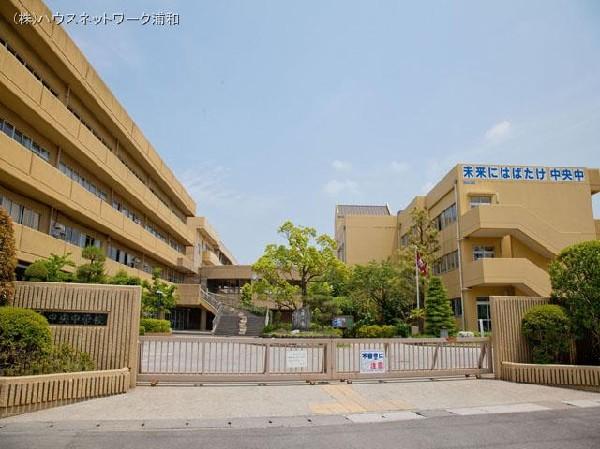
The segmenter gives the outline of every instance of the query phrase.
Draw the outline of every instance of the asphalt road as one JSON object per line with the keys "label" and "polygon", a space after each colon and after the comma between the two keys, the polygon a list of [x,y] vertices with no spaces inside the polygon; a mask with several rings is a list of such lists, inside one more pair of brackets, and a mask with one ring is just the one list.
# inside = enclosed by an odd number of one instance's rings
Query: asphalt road
{"label": "asphalt road", "polygon": [[0,432],[0,449],[60,449],[65,448],[90,449],[104,448],[159,449],[185,449],[204,448],[217,449],[324,448],[328,449],[369,448],[408,448],[412,449],[433,448],[445,449],[460,448],[483,448],[558,449],[583,448],[590,449],[600,447],[600,406],[595,408],[554,410],[528,413],[430,417],[416,420],[369,424],[311,425],[292,427],[229,429],[127,430],[126,425],[122,431],[106,431],[72,428],[68,430],[35,428],[12,431],[4,430]]}

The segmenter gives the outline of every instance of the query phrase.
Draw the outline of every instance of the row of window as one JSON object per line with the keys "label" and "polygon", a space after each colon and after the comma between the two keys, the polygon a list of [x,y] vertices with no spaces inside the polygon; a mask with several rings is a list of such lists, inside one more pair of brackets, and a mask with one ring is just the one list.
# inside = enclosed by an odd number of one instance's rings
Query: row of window
{"label": "row of window", "polygon": [[73,109],[70,105],[67,105],[67,108],[80,122],[82,124],[110,151],[112,152],[113,150],[107,141],[86,121],[82,118],[78,112]]}
{"label": "row of window", "polygon": [[50,152],[44,148],[32,139],[30,138],[21,131],[14,127],[12,124],[5,120],[0,118],[0,125],[3,132],[9,137],[15,140],[26,148],[31,151],[38,156],[48,162],[50,158]]}
{"label": "row of window", "polygon": [[51,230],[50,234],[55,238],[60,239],[79,247],[84,248],[90,246],[101,247],[101,241],[75,227],[58,222],[52,221]]}
{"label": "row of window", "polygon": [[434,275],[438,275],[457,269],[459,265],[458,250],[450,253],[445,254],[434,262],[432,268]]}
{"label": "row of window", "polygon": [[98,197],[104,201],[108,201],[108,197],[107,193],[102,190],[94,183],[90,181],[81,175],[80,175],[78,171],[61,161],[59,164],[59,170],[63,173],[68,177],[76,182],[82,186],[87,190]]}
{"label": "row of window", "polygon": [[14,222],[37,230],[39,226],[40,214],[35,211],[7,198],[0,195],[0,204],[9,214]]}
{"label": "row of window", "polygon": [[42,85],[48,90],[56,97],[58,97],[58,93],[53,89],[49,85],[21,56],[17,51],[13,48],[4,40],[0,37],[0,45],[4,46],[7,50],[10,53],[30,72],[31,72],[36,79],[41,82]]}
{"label": "row of window", "polygon": [[141,217],[129,206],[123,201],[117,197],[113,197],[112,202],[112,207],[124,215],[129,219],[135,223],[141,225],[142,221]]}
{"label": "row of window", "polygon": [[[18,61],[32,73],[34,77],[40,81],[45,88],[58,98],[58,93],[50,87],[50,86],[15,50],[4,40],[0,38],[0,45],[4,46]],[[113,150],[110,145],[88,122],[83,119],[79,113],[75,110],[71,106],[67,105],[67,109],[107,148],[112,152]],[[29,148],[47,161],[49,160],[49,153],[38,145],[34,147]],[[146,183],[138,173],[130,167],[124,159],[120,158],[121,162],[144,184],[146,185]],[[186,221],[184,217],[172,210],[160,196],[153,192],[162,203],[168,208],[185,224]],[[29,145],[24,143],[25,146]]]}
{"label": "row of window", "polygon": [[451,224],[456,222],[457,216],[457,211],[456,204],[453,204],[447,208],[440,213],[433,221],[438,230],[442,230]]}

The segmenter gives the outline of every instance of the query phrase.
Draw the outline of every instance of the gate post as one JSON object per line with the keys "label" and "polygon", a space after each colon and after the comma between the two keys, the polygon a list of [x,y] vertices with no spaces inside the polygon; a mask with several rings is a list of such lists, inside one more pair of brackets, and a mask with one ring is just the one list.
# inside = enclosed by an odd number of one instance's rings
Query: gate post
{"label": "gate post", "polygon": [[336,364],[336,344],[335,339],[330,338],[326,343],[324,347],[325,364],[327,377],[328,379],[332,380],[336,379],[337,375]]}
{"label": "gate post", "polygon": [[270,369],[270,343],[266,343],[265,348],[264,370],[264,372],[265,376],[269,373]]}

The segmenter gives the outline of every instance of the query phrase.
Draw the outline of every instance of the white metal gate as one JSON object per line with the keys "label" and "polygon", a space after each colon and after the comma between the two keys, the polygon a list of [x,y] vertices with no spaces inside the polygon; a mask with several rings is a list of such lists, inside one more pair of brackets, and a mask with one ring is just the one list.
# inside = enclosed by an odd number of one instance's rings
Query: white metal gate
{"label": "white metal gate", "polygon": [[[139,382],[169,381],[174,382],[256,382],[302,380],[312,381],[323,380],[344,380],[374,378],[428,377],[467,375],[479,375],[492,372],[491,346],[489,338],[469,338],[457,340],[410,338],[370,339],[314,339],[284,338],[276,339],[254,338],[224,338],[189,336],[144,336],[139,339]],[[384,356],[381,372],[361,372],[361,355],[364,351],[380,351]]]}

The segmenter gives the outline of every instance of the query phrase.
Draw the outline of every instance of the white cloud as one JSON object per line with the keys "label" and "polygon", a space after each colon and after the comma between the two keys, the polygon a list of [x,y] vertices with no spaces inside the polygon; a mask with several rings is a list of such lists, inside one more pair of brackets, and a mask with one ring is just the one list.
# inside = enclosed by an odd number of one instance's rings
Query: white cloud
{"label": "white cloud", "polygon": [[497,143],[503,140],[510,134],[512,126],[510,122],[505,120],[495,124],[485,132],[485,138],[488,142]]}
{"label": "white cloud", "polygon": [[352,165],[349,161],[334,160],[331,165],[332,165],[333,169],[337,171],[350,171],[352,167]]}
{"label": "white cloud", "polygon": [[396,173],[402,173],[406,172],[409,168],[409,164],[402,162],[392,161],[391,165],[390,166],[392,171]]}
{"label": "white cloud", "polygon": [[357,194],[359,191],[357,183],[351,180],[346,180],[342,181],[333,179],[326,183],[323,189],[327,194],[332,196],[336,196],[342,193],[346,193]]}

